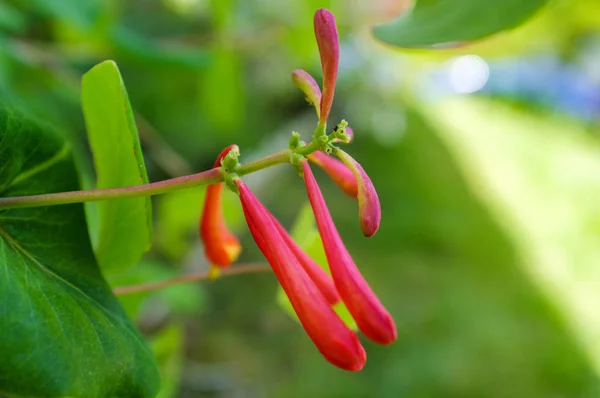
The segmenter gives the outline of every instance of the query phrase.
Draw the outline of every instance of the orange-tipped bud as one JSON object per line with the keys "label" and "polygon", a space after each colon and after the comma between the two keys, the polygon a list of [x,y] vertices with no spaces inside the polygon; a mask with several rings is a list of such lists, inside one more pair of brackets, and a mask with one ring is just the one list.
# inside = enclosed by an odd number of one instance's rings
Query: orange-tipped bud
{"label": "orange-tipped bud", "polygon": [[378,299],[360,273],[353,260],[343,243],[336,228],[326,205],[325,201],[307,161],[302,161],[302,168],[309,200],[314,213],[316,222],[322,241],[335,285],[344,303],[355,320],[360,330],[370,339],[381,344],[389,344],[396,340],[397,336],[396,326],[391,316]]}
{"label": "orange-tipped bud", "polygon": [[[211,265],[222,268],[227,267],[237,259],[241,251],[241,246],[239,240],[228,229],[225,222],[222,209],[222,194],[224,183],[220,183],[207,186],[203,210],[200,223],[200,236],[204,244],[205,254]],[[215,163],[214,167],[220,167],[222,159],[232,150],[238,150],[237,145],[231,145],[223,150],[218,157]]]}
{"label": "orange-tipped bud", "polygon": [[318,9],[314,16],[314,31],[320,55],[323,75],[323,87],[320,108],[320,113],[319,120],[320,124],[325,124],[329,116],[334,96],[338,72],[339,56],[339,39],[338,32],[334,15],[328,9]]}
{"label": "orange-tipped bud", "polygon": [[325,153],[318,151],[307,155],[307,157],[310,161],[323,169],[331,178],[334,182],[339,187],[348,195],[353,198],[357,198],[358,192],[358,188],[357,181],[352,171],[342,162],[325,154]]}

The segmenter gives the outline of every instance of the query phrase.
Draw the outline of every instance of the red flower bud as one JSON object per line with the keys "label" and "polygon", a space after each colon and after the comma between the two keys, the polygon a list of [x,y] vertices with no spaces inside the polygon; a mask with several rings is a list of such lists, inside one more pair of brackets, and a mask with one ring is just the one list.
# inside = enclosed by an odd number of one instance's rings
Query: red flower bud
{"label": "red flower bud", "polygon": [[341,150],[337,149],[335,153],[342,161],[353,173],[356,179],[358,186],[358,190],[359,220],[361,229],[366,237],[371,237],[376,233],[379,227],[381,219],[381,210],[379,198],[373,184],[361,165],[348,154]]}
{"label": "red flower bud", "polygon": [[294,70],[292,73],[292,79],[295,85],[306,95],[307,101],[311,103],[316,109],[317,117],[319,117],[320,113],[321,91],[317,83],[314,79],[310,74],[303,70]]}
{"label": "red flower bud", "polygon": [[302,161],[302,167],[309,200],[314,213],[317,226],[322,239],[326,255],[336,287],[343,301],[356,322],[360,330],[370,339],[381,344],[388,344],[394,341],[397,336],[396,326],[392,318],[375,295],[356,267],[349,253],[344,245],[334,224],[318,185],[307,161]]}
{"label": "red flower bud", "polygon": [[339,38],[335,18],[329,10],[325,9],[318,9],[314,16],[314,29],[320,55],[323,75],[323,91],[320,106],[320,113],[319,120],[320,124],[325,124],[328,118],[331,108],[334,96],[335,89],[338,71],[339,55]]}
{"label": "red flower bud", "polygon": [[[200,235],[204,244],[205,254],[210,263],[215,266],[222,268],[228,266],[237,259],[241,251],[241,246],[237,237],[230,232],[226,226],[222,210],[222,205],[221,200],[223,187],[224,183],[220,183],[207,186],[203,210],[200,223]],[[238,150],[237,145],[231,145],[222,151],[215,162],[214,167],[220,167],[222,159],[232,150]]]}
{"label": "red flower bud", "polygon": [[306,156],[312,162],[320,167],[329,175],[336,185],[338,185],[345,193],[353,198],[356,198],[358,194],[358,188],[357,181],[352,171],[342,162],[329,156],[322,152],[317,151]]}
{"label": "red flower bud", "polygon": [[240,178],[235,182],[239,190],[243,210],[250,230],[258,246],[270,264],[289,299],[301,323],[309,336],[322,355],[331,363],[345,370],[358,371],[363,367],[366,360],[366,354],[356,334],[347,327],[330,306],[325,297],[299,263],[273,222],[268,212],[242,181]]}

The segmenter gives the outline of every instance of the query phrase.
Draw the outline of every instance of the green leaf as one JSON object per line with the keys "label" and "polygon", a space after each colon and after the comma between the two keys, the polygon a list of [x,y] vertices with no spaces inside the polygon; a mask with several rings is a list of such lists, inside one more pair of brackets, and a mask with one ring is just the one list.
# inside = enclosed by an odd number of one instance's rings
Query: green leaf
{"label": "green leaf", "polygon": [[394,46],[415,48],[477,40],[504,30],[515,28],[532,16],[549,1],[547,0],[506,0],[500,1],[478,0],[417,0],[412,9],[402,14],[394,20],[386,24],[374,28],[374,35],[379,39]]}
{"label": "green leaf", "polygon": [[20,12],[9,5],[0,2],[0,30],[6,30],[13,33],[21,33],[25,28],[27,24],[27,18]]}
{"label": "green leaf", "polygon": [[600,370],[600,347],[597,343],[600,332],[600,322],[596,315],[600,302],[600,292],[597,288],[600,255],[600,195],[600,144],[584,127],[567,119],[553,116],[535,116],[497,102],[465,97],[437,103],[434,111],[423,111],[437,126],[440,135],[460,164],[464,174],[490,212],[504,226],[507,233],[520,250],[524,263],[525,272],[554,305],[592,361],[596,370]]}
{"label": "green leaf", "polygon": [[206,67],[210,62],[210,54],[203,49],[189,46],[161,45],[154,42],[139,34],[135,31],[119,26],[114,29],[110,34],[110,38],[116,50],[120,56],[123,56],[153,67],[162,67],[167,68],[171,67],[184,68],[195,70]]}
{"label": "green leaf", "polygon": [[[306,203],[298,214],[290,233],[292,237],[305,251],[310,256],[324,269],[329,272],[327,261],[321,239],[316,226],[314,216],[310,204]],[[333,307],[336,312],[349,328],[354,330],[358,330],[356,323],[343,302],[340,302]],[[297,316],[290,302],[283,289],[279,285],[276,300],[284,311],[290,315],[294,319],[298,320]]]}
{"label": "green leaf", "polygon": [[[84,75],[82,82],[82,104],[90,145],[92,149],[97,178],[97,189],[139,185],[148,183],[147,175],[136,126],[126,90],[116,64],[112,61],[106,61],[97,65]],[[96,256],[103,269],[112,271],[127,268],[137,263],[143,254],[150,248],[152,231],[151,204],[149,197],[106,201],[95,204],[97,215],[98,229],[92,232]]]}
{"label": "green leaf", "polygon": [[101,2],[98,0],[55,0],[51,1],[43,0],[29,0],[29,5],[35,12],[58,20],[82,30],[87,30],[91,29],[95,21],[97,21],[101,10]]}
{"label": "green leaf", "polygon": [[[153,397],[158,389],[159,378],[152,354],[126,316],[118,301],[103,278],[91,248],[82,204],[5,210],[0,211],[0,342],[0,395],[27,397]],[[0,197],[41,194],[58,191],[71,191],[79,188],[77,175],[69,147],[60,139],[0,105]]]}

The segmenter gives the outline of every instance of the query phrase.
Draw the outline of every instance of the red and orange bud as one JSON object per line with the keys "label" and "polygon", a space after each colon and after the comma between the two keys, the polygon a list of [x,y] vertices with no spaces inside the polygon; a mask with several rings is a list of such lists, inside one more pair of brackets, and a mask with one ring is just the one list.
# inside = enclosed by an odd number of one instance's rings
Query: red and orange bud
{"label": "red and orange bud", "polygon": [[236,182],[239,192],[243,210],[250,230],[259,248],[270,264],[290,301],[301,323],[309,336],[322,355],[331,363],[345,370],[356,371],[362,369],[366,360],[366,354],[356,334],[347,327],[334,311],[324,296],[299,263],[282,236],[278,231],[268,212],[242,181],[237,178]]}
{"label": "red and orange bud", "polygon": [[303,70],[294,70],[292,73],[292,79],[295,85],[305,94],[307,101],[313,105],[316,109],[317,117],[319,117],[320,113],[321,91],[317,83],[314,79],[310,74]]}
{"label": "red and orange bud", "polygon": [[333,281],[329,274],[314,261],[292,238],[283,227],[270,212],[269,214],[273,223],[295,257],[317,287],[332,306],[338,304],[341,300]]}
{"label": "red and orange bud", "polygon": [[[225,222],[222,209],[222,194],[224,182],[207,186],[204,205],[200,223],[200,235],[204,244],[205,254],[211,265],[223,268],[228,266],[237,259],[241,251],[241,246],[239,240],[228,229]],[[231,145],[222,151],[215,162],[214,167],[220,167],[222,159],[232,150],[238,150],[237,145]]]}
{"label": "red and orange bud", "polygon": [[334,182],[339,187],[348,195],[353,198],[357,198],[358,192],[358,186],[357,181],[353,173],[343,162],[331,157],[320,151],[316,151],[306,156],[309,160],[323,169],[331,178]]}
{"label": "red and orange bud", "polygon": [[349,155],[342,150],[336,149],[334,152],[353,173],[356,179],[358,186],[358,191],[359,219],[361,230],[366,237],[371,237],[376,233],[379,227],[381,219],[381,210],[379,198],[373,184],[361,165]]}
{"label": "red and orange bud", "polygon": [[309,200],[314,213],[317,226],[322,239],[326,255],[336,287],[343,301],[356,322],[360,330],[370,339],[381,344],[389,344],[396,340],[397,336],[396,326],[392,318],[373,292],[356,267],[349,253],[344,245],[334,224],[324,199],[308,163],[304,160],[302,167]]}
{"label": "red and orange bud", "polygon": [[323,86],[320,109],[319,123],[324,125],[328,118],[331,108],[334,96],[338,72],[339,54],[339,41],[338,32],[334,15],[328,9],[318,9],[314,16],[314,29],[320,55],[323,75]]}

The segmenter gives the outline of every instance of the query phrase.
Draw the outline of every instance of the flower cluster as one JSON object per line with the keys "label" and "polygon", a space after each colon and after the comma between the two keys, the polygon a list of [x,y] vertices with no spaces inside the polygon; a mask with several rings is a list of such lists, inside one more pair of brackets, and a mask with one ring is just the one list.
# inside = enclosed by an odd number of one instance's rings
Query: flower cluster
{"label": "flower cluster", "polygon": [[[291,159],[304,181],[308,197],[327,258],[330,274],[321,268],[290,236],[275,218],[260,202],[236,173],[238,149],[235,145],[225,148],[216,160],[215,167],[222,167],[228,184],[239,196],[249,229],[257,245],[271,266],[306,332],[322,355],[331,363],[345,370],[358,371],[365,365],[366,354],[355,332],[347,327],[332,308],[341,302],[345,304],[361,332],[370,339],[379,344],[391,344],[397,337],[395,322],[362,276],[341,239],[310,166],[309,161],[323,168],[343,191],[358,200],[360,225],[365,237],[373,236],[378,229],[381,217],[380,204],[374,187],[361,165],[333,143],[348,142],[353,138],[353,131],[342,121],[329,136],[325,131],[333,100],[338,70],[339,50],[338,34],[334,16],[328,10],[320,9],[315,13],[314,24],[323,73],[323,92],[312,77],[305,71],[297,70],[292,73],[293,82],[304,92],[308,101],[314,105],[319,120],[312,143],[318,143],[318,150],[303,156],[300,150],[306,146],[299,142],[291,146]],[[221,209],[220,198],[224,182],[208,188],[200,229],[207,257],[214,267],[226,267],[236,260],[240,250],[239,241],[226,228]],[[340,160],[332,158],[329,154],[335,154]]]}

